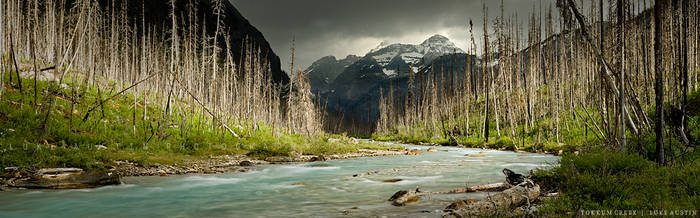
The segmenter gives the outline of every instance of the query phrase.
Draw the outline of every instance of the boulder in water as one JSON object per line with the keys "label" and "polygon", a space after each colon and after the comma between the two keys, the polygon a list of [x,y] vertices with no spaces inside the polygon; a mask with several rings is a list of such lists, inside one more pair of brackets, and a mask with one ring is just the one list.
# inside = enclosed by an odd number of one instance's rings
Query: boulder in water
{"label": "boulder in water", "polygon": [[322,155],[317,155],[319,156],[315,156],[311,157],[309,161],[312,162],[321,161],[325,161],[326,159],[326,157]]}
{"label": "boulder in water", "polygon": [[391,197],[387,200],[392,202],[392,205],[397,206],[403,206],[409,204],[413,204],[418,203],[420,199],[419,196],[420,190],[416,189],[415,191],[411,190],[410,191],[404,190],[399,191],[397,192]]}
{"label": "boulder in water", "polygon": [[421,149],[411,149],[407,151],[407,155],[419,155],[421,153]]}
{"label": "boulder in water", "polygon": [[433,147],[429,148],[428,147],[427,152],[438,152],[438,149]]}

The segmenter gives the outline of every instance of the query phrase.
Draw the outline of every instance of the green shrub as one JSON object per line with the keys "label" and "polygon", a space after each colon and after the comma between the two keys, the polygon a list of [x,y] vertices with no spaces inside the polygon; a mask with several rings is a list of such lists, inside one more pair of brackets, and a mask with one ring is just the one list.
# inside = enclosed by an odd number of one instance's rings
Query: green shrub
{"label": "green shrub", "polygon": [[562,193],[561,197],[547,201],[541,213],[546,214],[560,214],[564,212],[575,212],[582,209],[591,210],[640,210],[663,209],[669,210],[676,209],[697,209],[700,201],[700,162],[696,160],[674,166],[659,166],[637,154],[611,151],[601,149],[579,155],[565,155],[560,162],[560,166],[548,171],[535,173],[534,178],[544,183],[551,182],[559,186],[557,190]]}

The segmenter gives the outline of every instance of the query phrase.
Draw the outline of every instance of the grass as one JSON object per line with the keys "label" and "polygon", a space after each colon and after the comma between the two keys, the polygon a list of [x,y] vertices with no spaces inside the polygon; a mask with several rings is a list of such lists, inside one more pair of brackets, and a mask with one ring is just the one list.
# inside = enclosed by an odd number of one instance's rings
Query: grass
{"label": "grass", "polygon": [[[666,139],[667,166],[661,166],[654,162],[656,157],[655,148],[655,136],[651,133],[647,133],[639,137],[630,138],[627,151],[600,146],[587,147],[579,155],[571,154],[565,154],[560,161],[560,166],[547,170],[536,170],[532,177],[545,191],[560,192],[560,197],[545,200],[542,207],[538,212],[538,216],[554,216],[564,214],[576,214],[583,210],[601,210],[606,211],[633,210],[645,213],[651,210],[680,211],[697,211],[700,207],[700,152],[695,149],[688,149],[670,133]],[[700,92],[696,91],[689,94],[688,125],[690,141],[697,143],[700,139],[700,123],[700,111],[694,102],[700,102]],[[649,111],[650,116],[656,116],[654,111]]]}
{"label": "grass", "polygon": [[[599,140],[593,131],[572,121],[568,121],[569,128],[561,130],[559,134],[560,139],[558,143],[554,131],[550,126],[549,119],[543,119],[537,122],[536,127],[523,134],[524,125],[517,126],[519,137],[513,138],[507,136],[510,130],[501,128],[501,137],[497,135],[495,123],[491,123],[491,128],[488,143],[476,133],[480,130],[475,128],[478,124],[473,118],[470,130],[472,134],[468,136],[454,136],[455,141],[445,137],[440,133],[432,133],[421,126],[412,127],[410,132],[403,127],[397,127],[392,131],[383,134],[377,133],[373,134],[371,138],[378,141],[398,141],[413,144],[420,144],[424,143],[435,144],[446,146],[452,146],[459,145],[467,147],[508,150],[519,150],[531,152],[539,152],[558,153],[560,150],[564,152],[572,152],[591,145],[599,144]],[[448,129],[453,129],[453,127],[448,127]]]}
{"label": "grass", "polygon": [[[212,119],[190,110],[187,102],[179,101],[171,116],[164,116],[163,109],[160,105],[149,104],[147,108],[148,119],[143,119],[145,107],[142,99],[137,101],[134,108],[134,96],[126,93],[104,103],[104,112],[98,107],[84,123],[82,119],[88,109],[98,102],[98,93],[95,87],[84,88],[73,93],[70,88],[60,89],[57,94],[55,105],[49,114],[44,136],[39,131],[44,115],[34,101],[34,81],[29,78],[23,78],[24,95],[20,94],[17,88],[6,84],[0,103],[0,173],[7,167],[15,166],[28,169],[50,167],[76,167],[92,170],[103,170],[115,160],[136,162],[143,165],[180,163],[188,159],[205,159],[212,156],[242,154],[258,158],[264,158],[270,156],[287,156],[293,151],[311,155],[324,155],[353,152],[363,148],[372,149],[403,149],[380,144],[364,143],[351,143],[349,137],[342,135],[331,135],[323,133],[313,136],[290,134],[259,122],[255,131],[247,126],[233,129],[243,138],[237,138],[219,128],[215,129],[203,122]],[[39,103],[43,103],[47,82],[37,81]],[[74,94],[80,96],[71,111],[71,98]],[[104,89],[117,93],[116,85],[112,84]],[[104,99],[110,91],[101,90]],[[74,87],[72,81],[67,81],[68,86]],[[5,81],[9,81],[9,77],[6,73]],[[107,149],[97,149],[103,145]]]}
{"label": "grass", "polygon": [[580,210],[697,210],[700,205],[700,168],[699,152],[695,152],[671,166],[659,166],[655,163],[638,154],[614,151],[603,149],[598,149],[577,155],[565,155],[560,162],[560,166],[548,171],[536,171],[532,177],[541,184],[547,184],[542,188],[560,192],[562,196],[545,201],[539,215],[546,216],[558,214],[575,213]]}

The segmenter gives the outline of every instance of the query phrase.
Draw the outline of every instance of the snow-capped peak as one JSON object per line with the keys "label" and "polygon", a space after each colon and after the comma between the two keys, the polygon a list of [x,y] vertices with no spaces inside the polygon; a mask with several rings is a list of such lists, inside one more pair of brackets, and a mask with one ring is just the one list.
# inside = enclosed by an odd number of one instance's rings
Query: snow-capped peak
{"label": "snow-capped peak", "polygon": [[380,50],[392,44],[387,40],[383,40],[378,46],[371,50],[370,49],[370,53]]}
{"label": "snow-capped peak", "polygon": [[[369,52],[368,56],[374,59],[382,68],[386,68],[395,58],[399,57],[406,64],[413,65],[417,64],[422,60],[429,60],[443,55],[455,53],[464,53],[464,51],[457,47],[447,37],[440,35],[434,35],[418,45],[402,44],[391,44],[387,41],[383,41],[379,46]],[[385,74],[389,75],[386,71]]]}
{"label": "snow-capped peak", "polygon": [[433,43],[451,43],[449,39],[446,37],[439,34],[436,34],[427,39],[422,43],[420,44],[425,45]]}
{"label": "snow-capped peak", "polygon": [[438,56],[446,54],[455,53],[464,53],[464,51],[459,48],[452,42],[446,37],[438,34],[432,36],[419,45],[421,47],[424,49],[424,54],[429,54]]}

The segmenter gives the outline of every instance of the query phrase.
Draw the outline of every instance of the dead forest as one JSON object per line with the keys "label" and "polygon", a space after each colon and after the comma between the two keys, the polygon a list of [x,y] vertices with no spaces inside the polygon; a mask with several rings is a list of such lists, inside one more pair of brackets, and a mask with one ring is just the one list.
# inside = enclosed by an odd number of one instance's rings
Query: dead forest
{"label": "dead forest", "polygon": [[[315,106],[309,90],[308,76],[302,72],[294,73],[291,82],[273,82],[270,67],[254,40],[246,40],[241,51],[245,58],[234,58],[229,39],[218,18],[226,16],[221,9],[223,0],[213,1],[211,10],[217,18],[217,25],[203,25],[204,20],[197,20],[196,1],[188,1],[186,8],[178,8],[175,0],[170,1],[169,16],[170,30],[160,31],[143,21],[148,12],[143,5],[147,1],[35,0],[9,0],[2,3],[2,40],[0,53],[7,54],[3,59],[1,69],[11,74],[3,78],[2,84],[8,84],[30,98],[22,98],[21,105],[37,105],[36,113],[49,114],[56,98],[69,99],[76,118],[73,122],[100,123],[100,110],[104,111],[103,103],[117,96],[133,96],[131,121],[134,133],[141,131],[148,132],[153,130],[136,128],[138,123],[147,123],[140,126],[158,126],[160,135],[167,128],[178,128],[184,130],[195,127],[206,128],[213,132],[238,136],[249,136],[262,127],[276,129],[272,132],[313,135],[320,131],[322,112]],[[34,79],[50,74],[56,77],[47,88],[23,87],[21,73],[30,72]],[[139,15],[128,13],[128,8],[141,8]],[[206,34],[210,26],[216,26],[215,34]],[[92,125],[70,126],[89,129]],[[142,114],[136,114],[135,108],[139,108]],[[157,111],[148,109],[156,105]],[[97,94],[88,91],[96,88]]]}
{"label": "dead forest", "polygon": [[[698,88],[699,58],[698,1],[692,1],[600,0],[558,0],[544,2],[533,6],[534,13],[527,15],[503,14],[503,2],[495,20],[489,20],[489,10],[484,4],[482,21],[469,20],[469,40],[472,44],[467,56],[464,78],[448,77],[456,74],[443,70],[433,70],[424,75],[409,74],[407,95],[395,96],[393,90],[383,90],[377,131],[381,133],[413,137],[444,138],[455,144],[460,137],[483,141],[507,139],[517,147],[529,143],[552,143],[561,144],[593,137],[615,148],[627,149],[627,136],[639,141],[647,135],[656,134],[658,162],[664,162],[664,156],[675,155],[678,151],[663,151],[672,148],[670,140],[674,140],[687,147],[695,144],[689,136],[689,125],[697,125],[697,121],[689,122],[689,110],[695,110],[696,103],[688,102],[688,95]],[[484,32],[482,36],[475,35],[472,30],[475,25],[483,25]],[[475,37],[482,37],[483,44],[477,44]],[[416,83],[416,78],[424,78],[427,82]]]}

